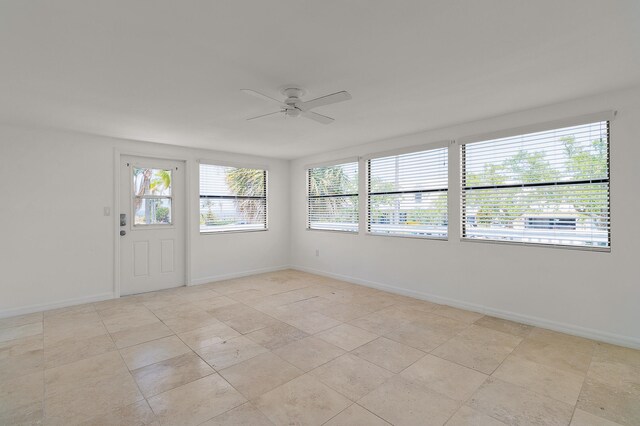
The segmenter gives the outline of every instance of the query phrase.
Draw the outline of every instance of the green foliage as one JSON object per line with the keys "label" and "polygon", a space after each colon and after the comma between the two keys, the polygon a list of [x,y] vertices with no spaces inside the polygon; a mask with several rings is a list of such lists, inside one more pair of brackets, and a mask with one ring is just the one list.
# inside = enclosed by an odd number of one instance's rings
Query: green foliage
{"label": "green foliage", "polygon": [[[357,194],[358,190],[357,176],[351,177],[339,166],[332,166],[312,169],[309,174],[309,194],[313,196],[324,195],[349,194]],[[312,199],[310,203],[317,203],[317,205],[327,209],[328,216],[332,216],[331,221],[342,222],[351,222],[357,214],[358,207],[357,196],[352,197],[331,197],[323,198],[321,202],[317,199]],[[326,218],[318,218],[319,222]]]}
{"label": "green foliage", "polygon": [[169,221],[169,217],[170,211],[168,207],[158,207],[155,212],[156,218],[156,222],[159,223],[168,223]]}
{"label": "green foliage", "polygon": [[[236,196],[255,197],[262,197],[266,194],[264,171],[255,169],[237,168],[229,168],[226,173],[225,180],[231,192]],[[262,217],[266,206],[264,200],[254,199],[239,199],[235,201],[237,210],[245,221],[252,223]],[[223,224],[218,220],[215,224]],[[228,221],[224,224],[230,223]]]}

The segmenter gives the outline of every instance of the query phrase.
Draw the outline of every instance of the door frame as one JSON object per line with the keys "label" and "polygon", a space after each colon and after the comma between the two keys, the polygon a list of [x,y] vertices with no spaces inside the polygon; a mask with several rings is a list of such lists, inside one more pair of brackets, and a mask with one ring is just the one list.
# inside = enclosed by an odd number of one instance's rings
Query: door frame
{"label": "door frame", "polygon": [[191,192],[190,183],[192,163],[186,158],[177,156],[159,155],[141,152],[131,151],[122,151],[115,147],[114,152],[114,184],[113,233],[114,243],[113,298],[120,298],[121,292],[120,266],[121,240],[119,236],[120,224],[119,218],[121,207],[120,199],[121,195],[121,160],[123,156],[134,156],[146,158],[182,162],[185,168],[184,177],[184,193],[183,197],[184,209],[184,245],[183,249],[185,266],[184,286],[191,286],[191,255],[190,251],[191,243],[191,235],[190,231],[192,226],[191,203]]}

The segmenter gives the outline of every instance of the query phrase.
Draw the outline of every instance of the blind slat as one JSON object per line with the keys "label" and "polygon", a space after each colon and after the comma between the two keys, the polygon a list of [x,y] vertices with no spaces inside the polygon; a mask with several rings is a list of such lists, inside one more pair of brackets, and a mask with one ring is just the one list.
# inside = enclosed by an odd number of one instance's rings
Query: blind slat
{"label": "blind slat", "polygon": [[370,159],[367,163],[368,200],[367,219],[368,231],[373,234],[441,238],[447,238],[448,219],[447,214],[448,165],[448,148],[437,148],[423,151]]}
{"label": "blind slat", "polygon": [[267,174],[266,170],[213,165],[209,164],[200,164],[200,231],[204,233],[210,232],[247,231],[263,230],[267,229],[267,199],[266,195],[267,181]]}
{"label": "blind slat", "polygon": [[463,238],[536,244],[610,248],[609,139],[609,123],[604,121],[552,130],[478,142],[462,146],[462,188],[461,197]]}
{"label": "blind slat", "polygon": [[311,168],[307,172],[308,184],[308,220],[307,225],[308,229],[357,232],[359,219],[358,208],[358,163],[355,161],[336,165]]}

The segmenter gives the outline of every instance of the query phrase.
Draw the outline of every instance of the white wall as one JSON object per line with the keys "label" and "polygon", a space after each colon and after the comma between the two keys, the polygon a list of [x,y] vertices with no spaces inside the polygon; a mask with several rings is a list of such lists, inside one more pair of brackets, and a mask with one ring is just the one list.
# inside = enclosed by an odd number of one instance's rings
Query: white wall
{"label": "white wall", "polygon": [[[640,89],[628,90],[428,132],[375,142],[335,152],[298,159],[291,163],[291,239],[291,262],[294,267],[325,274],[364,284],[585,336],[640,348],[640,300],[639,255],[640,227],[637,222],[640,209]],[[618,110],[618,115],[611,125],[611,191],[612,251],[608,253],[459,241],[459,155],[452,154],[449,198],[451,203],[449,241],[440,241],[365,235],[362,230],[359,235],[306,230],[305,165],[399,148],[558,120],[607,110]],[[320,249],[320,257],[315,256],[316,249]]]}
{"label": "white wall", "polygon": [[[112,297],[114,289],[114,243],[118,230],[114,228],[114,166],[114,150],[138,153],[149,156],[165,156],[187,160],[189,171],[190,198],[193,219],[190,231],[191,282],[196,284],[223,278],[287,266],[289,257],[289,161],[99,137],[85,134],[0,126],[0,225],[0,317]],[[269,231],[238,234],[200,235],[198,229],[198,159],[204,159],[264,165],[269,166]],[[104,207],[111,207],[112,215],[105,218],[103,214]]]}

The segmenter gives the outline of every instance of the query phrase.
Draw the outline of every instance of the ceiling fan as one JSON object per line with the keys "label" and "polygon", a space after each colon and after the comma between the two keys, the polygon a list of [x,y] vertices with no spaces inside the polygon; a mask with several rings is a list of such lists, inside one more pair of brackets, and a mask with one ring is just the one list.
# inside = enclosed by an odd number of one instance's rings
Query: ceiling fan
{"label": "ceiling fan", "polygon": [[250,89],[242,89],[241,91],[247,94],[266,100],[279,106],[281,110],[249,118],[246,120],[252,120],[277,114],[283,114],[287,117],[296,117],[301,116],[318,122],[324,124],[330,124],[335,119],[310,111],[315,108],[352,99],[351,95],[345,91],[338,92],[307,101],[303,101],[300,99],[306,92],[302,89],[298,87],[286,87],[280,92],[287,98],[283,101],[279,100]]}

